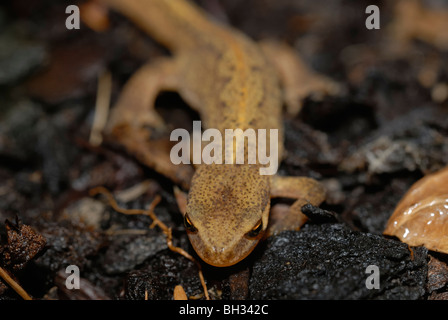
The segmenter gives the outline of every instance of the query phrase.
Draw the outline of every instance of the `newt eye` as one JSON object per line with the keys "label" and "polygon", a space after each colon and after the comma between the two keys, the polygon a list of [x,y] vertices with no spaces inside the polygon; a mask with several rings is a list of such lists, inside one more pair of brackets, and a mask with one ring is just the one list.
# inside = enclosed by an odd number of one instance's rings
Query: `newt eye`
{"label": "newt eye", "polygon": [[246,234],[248,238],[256,238],[259,234],[263,228],[262,220],[260,219],[257,223],[253,228],[253,229]]}
{"label": "newt eye", "polygon": [[197,228],[193,225],[187,213],[184,216],[184,224],[187,231],[193,233],[197,232]]}

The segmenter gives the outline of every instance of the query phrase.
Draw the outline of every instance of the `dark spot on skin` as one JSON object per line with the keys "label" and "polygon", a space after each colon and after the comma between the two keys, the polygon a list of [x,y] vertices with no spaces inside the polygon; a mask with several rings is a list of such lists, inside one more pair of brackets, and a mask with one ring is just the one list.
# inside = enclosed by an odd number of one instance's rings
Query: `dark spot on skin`
{"label": "dark spot on skin", "polygon": [[251,67],[251,71],[253,72],[257,72],[261,71],[261,69],[259,65],[252,65]]}

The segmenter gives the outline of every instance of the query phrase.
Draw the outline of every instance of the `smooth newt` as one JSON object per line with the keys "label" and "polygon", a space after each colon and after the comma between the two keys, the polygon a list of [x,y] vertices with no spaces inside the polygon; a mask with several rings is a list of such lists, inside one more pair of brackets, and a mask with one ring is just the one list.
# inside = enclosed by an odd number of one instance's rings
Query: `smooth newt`
{"label": "smooth newt", "polygon": [[[102,0],[103,3],[127,16],[172,52],[173,57],[163,57],[144,66],[129,80],[113,110],[107,130],[108,134],[125,146],[128,151],[138,156],[160,172],[167,173],[172,167],[168,159],[160,161],[149,152],[163,152],[150,144],[151,132],[148,127],[156,130],[163,127],[164,123],[154,108],[154,101],[161,90],[177,91],[188,104],[199,113],[204,127],[219,129],[222,133],[226,129],[278,129],[279,142],[278,147],[279,161],[283,153],[283,138],[282,107],[285,102],[292,109],[299,110],[300,88],[311,83],[321,83],[321,90],[330,92],[333,82],[308,70],[302,78],[290,74],[303,71],[304,65],[270,43],[262,45],[256,43],[236,29],[210,21],[200,7],[184,0]],[[320,183],[308,177],[288,177],[260,175],[259,170],[260,164],[202,164],[195,167],[187,200],[186,210],[183,214],[188,236],[195,251],[206,262],[215,266],[230,266],[244,259],[266,235],[286,229],[298,229],[306,220],[300,209],[306,202],[318,206],[325,198],[325,191]],[[276,219],[270,216],[270,199],[274,197],[296,199],[286,216]],[[289,59],[293,64],[285,63]]]}

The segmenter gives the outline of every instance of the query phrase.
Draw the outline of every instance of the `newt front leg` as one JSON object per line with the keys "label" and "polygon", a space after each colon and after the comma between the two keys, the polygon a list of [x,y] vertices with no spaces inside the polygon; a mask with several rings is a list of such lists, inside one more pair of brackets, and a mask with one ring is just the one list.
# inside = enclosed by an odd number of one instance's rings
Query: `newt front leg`
{"label": "newt front leg", "polygon": [[164,90],[175,90],[178,85],[177,63],[175,59],[162,58],[154,62],[146,64],[137,71],[126,84],[112,112],[106,129],[107,139],[112,142],[121,145],[141,162],[185,187],[189,185],[194,170],[189,166],[177,166],[172,163],[169,156],[172,143],[166,138],[153,138],[154,133],[158,135],[166,129],[165,124],[155,109],[154,103],[158,94]]}
{"label": "newt front leg", "polygon": [[275,175],[270,178],[270,184],[271,198],[284,198],[297,199],[290,207],[286,215],[280,217],[271,215],[270,219],[270,223],[267,235],[274,235],[285,230],[297,230],[307,221],[307,217],[302,213],[301,208],[305,204],[309,203],[315,206],[320,205],[325,199],[326,192],[323,186],[317,181],[311,178],[305,177],[284,177]]}

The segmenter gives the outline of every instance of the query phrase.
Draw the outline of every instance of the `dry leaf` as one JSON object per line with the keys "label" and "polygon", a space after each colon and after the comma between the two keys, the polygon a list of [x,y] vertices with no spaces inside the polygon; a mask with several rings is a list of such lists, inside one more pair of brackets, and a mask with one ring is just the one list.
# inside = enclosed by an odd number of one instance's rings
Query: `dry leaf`
{"label": "dry leaf", "polygon": [[418,246],[422,245],[431,250],[441,252],[448,253],[448,166],[438,172],[428,175],[421,179],[412,186],[398,204],[394,212],[388,222],[384,234],[398,237],[402,241],[412,246]]}

